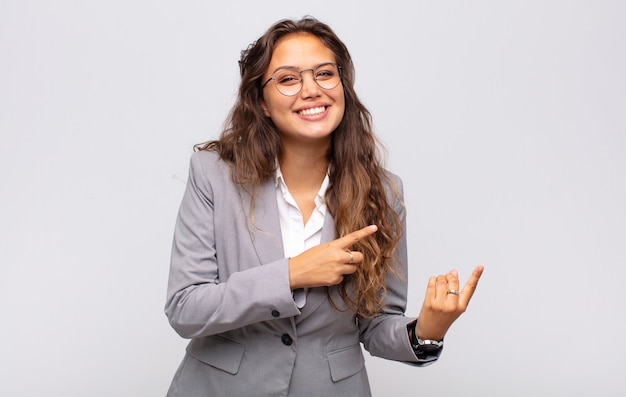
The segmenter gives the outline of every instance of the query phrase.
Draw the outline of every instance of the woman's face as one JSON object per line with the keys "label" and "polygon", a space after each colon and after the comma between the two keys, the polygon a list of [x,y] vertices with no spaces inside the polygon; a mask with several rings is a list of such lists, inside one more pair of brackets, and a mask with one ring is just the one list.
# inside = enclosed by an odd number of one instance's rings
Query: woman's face
{"label": "woman's face", "polygon": [[[262,105],[265,115],[271,118],[281,135],[284,143],[313,143],[313,141],[328,143],[331,135],[343,118],[345,106],[343,87],[341,82],[331,89],[322,89],[313,78],[313,72],[309,70],[302,72],[302,88],[298,94],[291,96],[285,96],[278,91],[273,80],[266,84],[263,90],[263,100]],[[325,63],[335,63],[336,59],[331,50],[327,47],[315,36],[305,33],[296,33],[287,35],[279,40],[273,52],[270,63],[263,77],[263,83],[274,76],[277,70],[284,68],[292,68],[297,71],[314,68]]]}

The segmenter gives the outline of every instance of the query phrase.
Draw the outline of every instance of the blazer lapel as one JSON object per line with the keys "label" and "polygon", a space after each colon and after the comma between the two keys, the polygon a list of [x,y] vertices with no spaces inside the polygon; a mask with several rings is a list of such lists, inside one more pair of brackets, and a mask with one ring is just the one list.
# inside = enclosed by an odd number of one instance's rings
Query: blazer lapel
{"label": "blazer lapel", "polygon": [[[240,194],[244,213],[253,215],[248,220],[248,226],[257,255],[261,264],[269,263],[280,259],[284,257],[284,253],[275,189],[275,183],[274,179],[270,178],[257,187],[255,201],[251,203],[251,194],[243,188],[240,188]],[[247,189],[252,189],[248,185]],[[251,204],[253,205],[251,213]]]}

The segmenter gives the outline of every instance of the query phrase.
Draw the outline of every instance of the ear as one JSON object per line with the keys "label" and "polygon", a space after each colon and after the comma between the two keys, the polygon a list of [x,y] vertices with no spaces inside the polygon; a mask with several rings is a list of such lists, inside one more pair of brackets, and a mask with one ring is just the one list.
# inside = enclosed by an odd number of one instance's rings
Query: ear
{"label": "ear", "polygon": [[260,103],[261,106],[266,117],[270,117],[270,114],[268,108],[264,99],[262,99]]}

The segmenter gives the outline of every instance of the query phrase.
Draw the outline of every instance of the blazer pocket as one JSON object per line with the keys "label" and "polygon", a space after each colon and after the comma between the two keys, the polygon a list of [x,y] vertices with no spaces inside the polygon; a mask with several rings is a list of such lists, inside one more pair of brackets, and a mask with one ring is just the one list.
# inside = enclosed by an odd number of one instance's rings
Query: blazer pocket
{"label": "blazer pocket", "polygon": [[186,350],[189,355],[202,362],[234,375],[239,371],[240,366],[245,350],[244,346],[240,344],[215,335],[193,340],[189,345]]}
{"label": "blazer pocket", "polygon": [[359,372],[364,368],[364,359],[360,343],[352,346],[338,350],[332,351],[327,354],[332,380],[335,382],[342,380]]}

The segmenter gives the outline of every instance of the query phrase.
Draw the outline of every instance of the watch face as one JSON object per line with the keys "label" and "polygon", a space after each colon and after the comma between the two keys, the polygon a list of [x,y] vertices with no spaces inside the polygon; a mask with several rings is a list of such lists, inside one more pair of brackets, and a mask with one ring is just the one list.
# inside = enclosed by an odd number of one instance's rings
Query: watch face
{"label": "watch face", "polygon": [[435,344],[424,344],[418,346],[418,350],[426,353],[435,352],[439,350],[440,348],[441,347]]}

